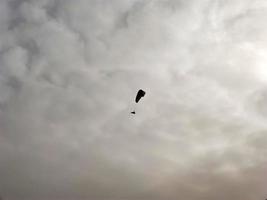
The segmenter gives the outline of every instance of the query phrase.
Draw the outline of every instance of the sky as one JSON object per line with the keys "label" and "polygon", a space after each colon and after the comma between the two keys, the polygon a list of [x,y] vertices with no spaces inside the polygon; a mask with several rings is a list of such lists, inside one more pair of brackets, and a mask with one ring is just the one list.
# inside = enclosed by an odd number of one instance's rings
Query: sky
{"label": "sky", "polygon": [[[267,198],[267,47],[267,0],[60,0],[0,0],[0,196],[6,200],[150,200],[259,200]],[[146,95],[136,104],[134,100],[138,89],[146,90]],[[135,115],[129,114],[133,110],[137,111]]]}

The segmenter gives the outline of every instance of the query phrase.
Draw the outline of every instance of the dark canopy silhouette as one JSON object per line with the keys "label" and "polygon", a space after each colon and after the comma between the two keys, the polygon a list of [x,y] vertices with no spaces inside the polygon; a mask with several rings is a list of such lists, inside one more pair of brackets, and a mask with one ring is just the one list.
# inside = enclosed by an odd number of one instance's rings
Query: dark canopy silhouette
{"label": "dark canopy silhouette", "polygon": [[144,91],[141,89],[140,89],[137,94],[136,97],[135,102],[138,103],[141,98],[145,96],[145,91]]}

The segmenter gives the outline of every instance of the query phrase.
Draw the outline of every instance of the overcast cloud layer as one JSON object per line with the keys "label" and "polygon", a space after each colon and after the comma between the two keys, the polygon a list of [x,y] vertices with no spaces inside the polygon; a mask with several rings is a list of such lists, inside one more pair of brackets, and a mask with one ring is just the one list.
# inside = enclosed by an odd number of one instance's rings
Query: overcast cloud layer
{"label": "overcast cloud layer", "polygon": [[[267,0],[76,0],[0,0],[0,194],[4,199],[67,200],[87,199],[116,200],[227,200],[261,200],[267,198],[267,27]],[[147,93],[137,106],[134,102],[136,91],[142,87]],[[129,115],[134,108],[137,115]]]}

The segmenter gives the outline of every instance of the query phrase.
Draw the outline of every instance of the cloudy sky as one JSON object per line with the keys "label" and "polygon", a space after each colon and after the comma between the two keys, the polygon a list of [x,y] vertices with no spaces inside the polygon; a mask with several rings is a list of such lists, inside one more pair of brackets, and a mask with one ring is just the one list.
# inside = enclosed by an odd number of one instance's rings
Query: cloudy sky
{"label": "cloudy sky", "polygon": [[[102,200],[260,200],[267,198],[267,10],[267,0],[262,0],[0,0],[0,197],[11,200],[75,200],[79,199]],[[140,87],[146,91],[146,96],[136,105],[134,101],[136,93]],[[129,114],[135,108],[137,115]]]}

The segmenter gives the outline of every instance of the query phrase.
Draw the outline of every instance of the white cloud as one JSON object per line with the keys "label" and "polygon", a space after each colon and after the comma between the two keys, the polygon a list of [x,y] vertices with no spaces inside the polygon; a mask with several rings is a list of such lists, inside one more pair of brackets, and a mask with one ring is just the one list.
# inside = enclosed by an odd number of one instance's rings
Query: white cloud
{"label": "white cloud", "polygon": [[[266,71],[264,65],[266,58],[266,4],[265,0],[251,1],[246,0],[226,1],[198,1],[194,0],[136,1],[115,0],[110,2],[90,0],[63,1],[45,0],[1,0],[0,5],[0,181],[0,192],[2,196],[12,199],[74,199],[82,198],[117,199],[200,199],[263,199],[266,194],[266,151],[264,147],[266,139]],[[133,101],[138,88],[143,88],[147,93],[137,106]],[[136,109],[136,115],[130,115],[131,109]]]}

